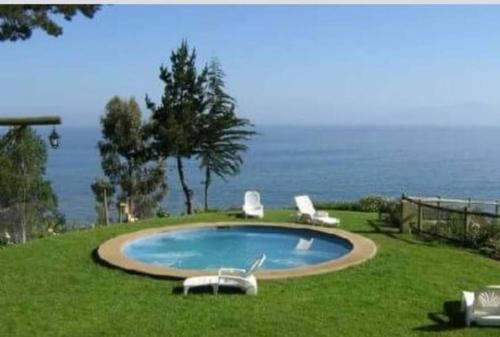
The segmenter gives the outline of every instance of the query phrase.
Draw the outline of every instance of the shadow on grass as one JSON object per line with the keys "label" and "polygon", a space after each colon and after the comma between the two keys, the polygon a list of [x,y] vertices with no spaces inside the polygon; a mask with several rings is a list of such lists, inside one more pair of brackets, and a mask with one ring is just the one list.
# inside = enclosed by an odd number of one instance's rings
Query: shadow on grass
{"label": "shadow on grass", "polygon": [[371,231],[352,231],[361,234],[383,234],[390,238],[404,242],[410,244],[417,245],[424,245],[431,246],[433,244],[419,240],[414,240],[404,235],[399,234],[399,229],[393,226],[387,225],[384,221],[380,220],[367,220],[367,223],[375,230]]}
{"label": "shadow on grass", "polygon": [[464,315],[461,309],[461,305],[460,301],[446,301],[443,306],[443,312],[439,313],[429,313],[427,317],[435,323],[415,328],[414,331],[431,332],[441,332],[461,329],[465,328],[464,319]]}
{"label": "shadow on grass", "polygon": [[226,215],[231,218],[240,219],[246,219],[246,218],[242,213],[241,211],[236,210],[233,210],[226,212]]}
{"label": "shadow on grass", "polygon": [[113,265],[101,259],[98,254],[97,249],[96,247],[91,253],[91,259],[97,264],[107,268],[112,269],[126,273],[131,275],[135,275],[152,279],[168,280],[175,281],[179,281],[179,279],[177,278],[166,276],[154,275],[143,273],[137,271],[124,269]]}
{"label": "shadow on grass", "polygon": [[[104,267],[112,269],[123,272],[128,274],[133,275],[144,277],[152,279],[161,280],[180,281],[179,279],[167,276],[161,276],[142,273],[136,271],[123,269],[110,264],[100,258],[98,254],[97,249],[93,249],[90,255],[92,259],[95,263]],[[238,288],[234,287],[229,287],[225,286],[223,287],[219,287],[218,294],[228,294],[245,295],[244,291]],[[213,294],[213,288],[209,286],[202,286],[200,287],[194,287],[189,290],[189,294]],[[175,286],[172,290],[172,294],[183,294],[183,286]]]}
{"label": "shadow on grass", "polygon": [[[192,288],[189,291],[188,295],[196,295],[213,294],[213,290],[211,286],[202,286],[198,287]],[[221,295],[225,295],[229,294],[234,295],[245,295],[244,291],[238,288],[234,287],[219,287],[218,294]],[[183,287],[181,286],[177,286],[172,289],[172,294],[179,294],[179,295],[183,294]]]}

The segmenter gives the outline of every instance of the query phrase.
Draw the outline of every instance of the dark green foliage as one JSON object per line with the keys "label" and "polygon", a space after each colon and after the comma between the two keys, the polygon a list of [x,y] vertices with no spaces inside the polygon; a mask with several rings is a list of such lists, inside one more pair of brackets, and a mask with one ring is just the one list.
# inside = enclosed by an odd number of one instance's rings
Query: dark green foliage
{"label": "dark green foliage", "polygon": [[480,225],[474,222],[469,228],[467,237],[467,241],[470,246],[474,248],[480,249],[486,247],[491,247],[493,255],[500,254],[500,225],[497,220],[493,220],[492,222]]}
{"label": "dark green foliage", "polygon": [[397,200],[392,198],[381,196],[367,196],[356,201],[324,202],[315,203],[315,207],[319,209],[330,209],[363,212],[375,212],[379,214],[379,218],[383,219],[388,224],[394,226],[399,225],[400,217],[400,202]]}
{"label": "dark green foliage", "polygon": [[0,5],[0,41],[9,41],[26,40],[30,38],[34,29],[40,28],[49,35],[57,37],[63,33],[63,28],[54,21],[54,17],[61,17],[68,21],[72,20],[73,17],[79,13],[88,18],[92,18],[99,9],[101,5]]}
{"label": "dark green foliage", "polygon": [[104,178],[98,178],[100,179],[95,179],[93,183],[91,184],[91,188],[95,196],[96,201],[101,203],[104,202],[104,194],[106,193],[107,197],[112,197],[115,193],[116,190],[114,185]]}
{"label": "dark green foliage", "polygon": [[382,196],[368,196],[361,198],[357,201],[321,202],[315,203],[315,206],[319,208],[328,209],[346,210],[364,212],[384,212],[389,210],[394,205],[399,205],[398,201],[394,199]]}
{"label": "dark green foliage", "polygon": [[157,210],[156,215],[156,217],[161,218],[169,217],[170,215],[170,213],[165,209],[161,207],[160,206]]}
{"label": "dark green foliage", "polygon": [[361,212],[361,205],[360,207],[359,201],[332,201],[330,202],[316,202],[315,201],[314,206],[319,209],[344,210],[347,211],[354,211]]}
{"label": "dark green foliage", "polygon": [[[101,119],[103,140],[97,144],[100,151],[102,168],[112,187],[118,190],[117,203],[126,202],[135,217],[142,218],[154,216],[158,205],[166,193],[165,170],[164,160],[154,161],[152,151],[150,134],[141,119],[142,113],[136,101],[132,98],[127,100],[113,97],[106,106],[106,113]],[[102,191],[96,186],[94,190],[98,202],[102,202]]]}
{"label": "dark green foliage", "polygon": [[184,173],[183,159],[188,159],[195,155],[200,144],[199,130],[201,114],[205,111],[206,103],[205,91],[208,70],[205,66],[199,73],[196,68],[196,53],[194,49],[190,51],[187,44],[184,40],[180,47],[172,53],[170,58],[171,69],[165,66],[160,67],[160,78],[164,85],[164,90],[161,100],[161,104],[157,106],[146,96],[146,103],[152,114],[151,132],[154,138],[154,148],[157,155],[161,158],[173,157],[176,161],[179,177],[186,202],[186,208],[188,215],[193,212],[192,198],[193,192],[188,185]]}
{"label": "dark green foliage", "polygon": [[205,174],[204,187],[205,185],[204,206],[206,212],[208,209],[208,190],[212,180],[212,173],[223,179],[228,176],[233,176],[239,173],[243,160],[241,154],[247,150],[247,145],[243,143],[256,133],[250,129],[251,125],[249,121],[236,116],[234,99],[225,92],[224,79],[225,75],[217,61],[213,61],[209,68],[208,77],[207,100],[207,112],[202,115],[200,119],[201,123],[200,130],[200,143],[197,153],[197,157],[200,161],[200,167],[204,170]]}
{"label": "dark green foliage", "polygon": [[161,158],[173,157],[176,161],[179,178],[186,201],[186,211],[189,215],[194,211],[192,203],[193,192],[189,187],[185,177],[183,160],[195,156],[200,162],[200,166],[204,171],[205,209],[208,209],[208,189],[212,181],[213,174],[223,178],[237,174],[243,161],[240,154],[248,148],[243,142],[255,133],[251,128],[249,121],[236,116],[234,99],[225,92],[224,81],[224,75],[218,62],[213,61],[209,67],[203,66],[199,72],[196,67],[196,51],[190,49],[184,40],[178,49],[172,53],[170,58],[171,70],[165,66],[160,66],[160,78],[165,85],[160,106],[154,103],[146,96],[146,103],[152,114],[151,131],[154,138],[154,147],[156,155]]}
{"label": "dark green foliage", "polygon": [[0,149],[0,231],[9,233],[15,242],[24,242],[29,239],[41,236],[59,229],[64,220],[57,210],[57,199],[48,180],[44,178],[46,167],[47,153],[45,144],[32,128],[28,127],[12,128],[7,134],[3,136],[1,141],[4,145]]}

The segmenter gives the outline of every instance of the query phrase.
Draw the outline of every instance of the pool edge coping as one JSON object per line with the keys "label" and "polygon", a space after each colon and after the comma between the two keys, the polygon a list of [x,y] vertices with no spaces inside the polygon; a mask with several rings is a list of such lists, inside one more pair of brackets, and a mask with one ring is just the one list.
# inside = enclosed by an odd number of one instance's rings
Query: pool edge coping
{"label": "pool edge coping", "polygon": [[340,270],[362,263],[374,257],[377,252],[377,245],[371,240],[361,235],[338,228],[304,224],[281,222],[277,223],[247,222],[202,222],[149,228],[119,235],[104,242],[98,247],[97,252],[99,259],[112,266],[130,272],[157,277],[176,279],[184,279],[188,277],[216,274],[205,270],[197,270],[179,269],[143,263],[129,258],[123,253],[123,246],[129,242],[148,235],[170,232],[175,230],[224,226],[257,226],[302,229],[306,229],[323,233],[335,235],[349,242],[353,247],[350,252],[337,259],[307,266],[296,267],[283,270],[276,269],[265,271],[258,271],[254,274],[259,280],[282,279],[302,277],[323,274]]}

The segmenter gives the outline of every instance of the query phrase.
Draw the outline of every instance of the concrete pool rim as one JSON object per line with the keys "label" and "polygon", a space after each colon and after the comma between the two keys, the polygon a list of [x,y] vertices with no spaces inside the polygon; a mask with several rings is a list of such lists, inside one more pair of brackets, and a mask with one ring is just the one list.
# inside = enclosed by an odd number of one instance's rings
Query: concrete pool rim
{"label": "concrete pool rim", "polygon": [[110,265],[126,271],[157,277],[177,279],[182,279],[193,276],[216,274],[205,270],[183,269],[173,268],[145,263],[127,257],[123,251],[124,246],[128,243],[146,236],[186,229],[192,229],[225,226],[258,226],[297,229],[304,229],[338,237],[347,241],[352,245],[352,250],[339,258],[316,264],[285,269],[261,270],[255,273],[256,277],[260,280],[294,278],[322,274],[339,270],[362,263],[374,257],[377,251],[377,246],[373,241],[363,236],[338,228],[309,225],[310,224],[285,223],[245,222],[205,222],[149,228],[120,235],[106,241],[99,246],[97,253],[99,259]]}

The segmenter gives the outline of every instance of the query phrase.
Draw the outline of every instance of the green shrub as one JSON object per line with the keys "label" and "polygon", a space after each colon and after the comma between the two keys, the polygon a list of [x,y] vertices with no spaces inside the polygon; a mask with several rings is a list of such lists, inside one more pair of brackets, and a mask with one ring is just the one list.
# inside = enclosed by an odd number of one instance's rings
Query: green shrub
{"label": "green shrub", "polygon": [[331,202],[320,202],[314,203],[314,206],[318,209],[329,209],[335,210],[356,211],[362,211],[360,205],[358,201],[333,201]]}
{"label": "green shrub", "polygon": [[156,216],[160,218],[169,217],[170,215],[170,213],[165,209],[161,207],[159,207],[156,212]]}
{"label": "green shrub", "polygon": [[343,201],[321,202],[315,203],[315,207],[319,209],[324,209],[341,210],[361,212],[377,212],[381,218],[384,216],[384,220],[389,224],[394,225],[399,225],[400,217],[400,204],[397,199],[381,196],[368,196],[362,198],[357,201]]}

